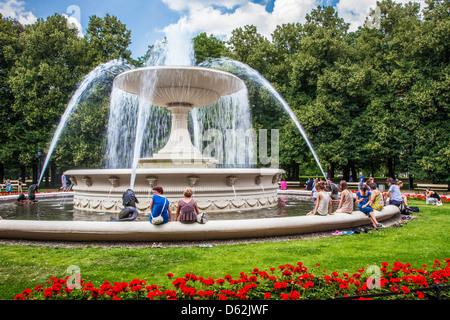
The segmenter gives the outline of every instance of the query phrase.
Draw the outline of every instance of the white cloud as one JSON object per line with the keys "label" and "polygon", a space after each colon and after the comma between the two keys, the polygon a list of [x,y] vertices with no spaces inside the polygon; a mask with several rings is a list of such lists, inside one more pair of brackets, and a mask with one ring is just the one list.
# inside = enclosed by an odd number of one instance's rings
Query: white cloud
{"label": "white cloud", "polygon": [[365,20],[369,15],[371,9],[375,9],[377,0],[340,0],[336,6],[337,11],[340,17],[344,19],[345,22],[350,23],[350,31],[354,31],[358,29],[359,25],[361,27]]}
{"label": "white cloud", "polygon": [[176,0],[163,0],[171,9],[176,10],[185,16],[188,26],[193,33],[204,32],[220,37],[230,38],[232,32],[235,28],[242,27],[246,25],[255,25],[260,33],[269,38],[276,26],[284,23],[303,22],[306,14],[316,7],[315,0],[276,0],[274,6],[272,13],[266,12],[265,4],[259,4],[246,0],[194,0],[190,1]]}
{"label": "white cloud", "polygon": [[[262,4],[255,3],[248,0],[162,0],[171,9],[180,12],[190,29],[193,33],[204,32],[223,38],[229,38],[232,32],[235,28],[242,27],[246,25],[255,25],[260,33],[270,39],[270,35],[275,30],[276,26],[285,23],[305,22],[305,16],[320,4],[326,5],[327,4],[336,3],[335,7],[340,17],[350,24],[350,31],[357,30],[358,27],[363,25],[365,18],[369,16],[370,10],[376,7],[377,0],[341,0],[337,1],[329,0],[275,0],[272,12],[267,12],[265,6],[266,1]],[[410,1],[420,2],[423,6],[425,0],[394,0],[395,2],[404,4]]]}
{"label": "white cloud", "polygon": [[0,3],[0,13],[5,17],[9,17],[13,19],[17,19],[22,25],[32,24],[38,20],[31,11],[25,11],[25,2],[18,0],[8,0]]}

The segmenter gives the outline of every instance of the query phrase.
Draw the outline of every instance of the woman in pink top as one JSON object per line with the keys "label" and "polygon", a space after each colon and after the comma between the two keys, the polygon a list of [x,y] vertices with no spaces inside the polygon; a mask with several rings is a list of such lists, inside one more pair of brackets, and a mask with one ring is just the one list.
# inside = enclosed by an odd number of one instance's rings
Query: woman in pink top
{"label": "woman in pink top", "polygon": [[341,197],[339,205],[337,210],[333,213],[331,214],[340,213],[347,213],[351,214],[353,212],[354,204],[353,194],[352,193],[348,188],[347,182],[345,180],[341,180],[340,183]]}
{"label": "woman in pink top", "polygon": [[176,214],[175,221],[179,221],[182,223],[193,223],[197,222],[202,223],[206,223],[207,219],[206,213],[199,213],[199,209],[195,200],[191,198],[193,193],[193,192],[190,188],[186,188],[184,192],[184,198],[179,200]]}

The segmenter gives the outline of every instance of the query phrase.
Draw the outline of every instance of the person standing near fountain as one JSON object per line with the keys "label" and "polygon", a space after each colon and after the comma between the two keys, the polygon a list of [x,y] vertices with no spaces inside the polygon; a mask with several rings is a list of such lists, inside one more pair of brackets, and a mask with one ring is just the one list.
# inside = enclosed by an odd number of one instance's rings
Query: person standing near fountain
{"label": "person standing near fountain", "polygon": [[184,192],[184,198],[179,200],[176,214],[175,221],[179,221],[182,223],[193,223],[197,222],[202,223],[206,223],[207,220],[206,213],[200,213],[197,204],[195,200],[191,198],[193,193],[193,192],[190,188],[186,188]]}
{"label": "person standing near fountain", "polygon": [[169,200],[165,197],[163,195],[164,192],[162,187],[159,186],[152,188],[153,194],[152,198],[150,202],[150,206],[151,214],[149,218],[150,223],[155,224],[163,224],[168,222],[172,220],[171,216],[172,214],[171,212]]}
{"label": "person standing near fountain", "polygon": [[61,176],[61,181],[62,187],[61,187],[64,193],[65,192],[67,191],[67,179],[65,175],[65,172],[63,172]]}

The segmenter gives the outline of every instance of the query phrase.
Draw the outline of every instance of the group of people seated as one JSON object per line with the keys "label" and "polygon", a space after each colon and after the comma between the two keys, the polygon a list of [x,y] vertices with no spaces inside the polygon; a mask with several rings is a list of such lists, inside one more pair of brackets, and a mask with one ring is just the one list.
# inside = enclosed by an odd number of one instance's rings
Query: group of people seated
{"label": "group of people seated", "polygon": [[[344,180],[340,181],[339,187],[330,180],[326,181],[316,181],[312,188],[311,195],[315,205],[313,210],[306,215],[333,215],[336,213],[346,213],[351,214],[354,210],[354,199],[353,194],[348,188],[348,183]],[[373,178],[369,178],[366,182],[360,185],[356,197],[356,202],[360,211],[367,215],[370,219],[375,229],[379,229],[381,226],[376,219],[374,214],[374,210],[381,211],[386,204],[399,206],[403,204],[406,207],[408,207],[406,195],[402,195],[400,190],[403,185],[402,181],[389,178],[385,181],[390,186],[385,198],[382,193],[378,188]],[[339,202],[337,210],[332,212],[332,202]],[[339,189],[341,193],[339,197],[338,193]],[[331,194],[327,193],[331,190]]]}
{"label": "group of people seated", "polygon": [[[178,200],[178,203],[174,221],[178,221],[182,223],[188,224],[197,222],[203,224],[207,222],[208,218],[207,214],[204,212],[200,212],[196,201],[192,198],[193,192],[191,188],[186,188],[183,194],[183,198]],[[151,213],[149,217],[150,223],[157,225],[167,223],[173,219],[169,201],[164,195],[164,191],[162,187],[158,186],[152,189],[153,195],[150,201],[150,209]],[[112,221],[127,221],[138,220],[138,211],[136,208],[136,203],[140,203],[131,189],[128,189],[123,195],[122,197],[124,208],[119,214],[119,218],[110,217]]]}

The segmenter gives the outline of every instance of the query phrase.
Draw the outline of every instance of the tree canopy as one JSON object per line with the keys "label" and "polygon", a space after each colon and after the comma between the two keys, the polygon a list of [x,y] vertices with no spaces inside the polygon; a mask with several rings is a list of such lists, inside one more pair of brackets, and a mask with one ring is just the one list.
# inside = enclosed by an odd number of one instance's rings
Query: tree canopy
{"label": "tree canopy", "polygon": [[[450,81],[450,2],[429,0],[423,9],[416,3],[399,4],[389,0],[379,1],[364,24],[355,31],[349,31],[349,23],[339,16],[333,7],[320,6],[308,13],[304,23],[290,23],[277,26],[269,39],[259,33],[256,26],[248,25],[236,28],[227,42],[201,32],[193,40],[196,60],[198,64],[209,58],[226,57],[246,64],[264,76],[285,99],[304,127],[329,176],[340,174],[347,179],[361,170],[368,174],[393,176],[410,171],[416,179],[449,183],[450,161],[449,129]],[[6,170],[20,169],[23,176],[29,168],[36,167],[37,148],[47,150],[53,133],[66,106],[82,78],[100,64],[113,59],[124,59],[137,66],[142,65],[149,56],[133,60],[129,49],[131,33],[116,16],[91,16],[85,37],[79,38],[63,16],[57,14],[23,27],[18,21],[0,17],[0,114],[3,120],[0,129],[0,179]],[[101,163],[108,111],[108,92],[98,87],[90,99],[80,105],[80,112],[73,116],[68,130],[53,160],[53,165],[62,168],[78,166],[96,167]],[[246,78],[255,129],[280,129],[280,164],[290,178],[297,179],[299,175],[320,174],[312,156],[297,128],[287,114],[266,90]]]}

